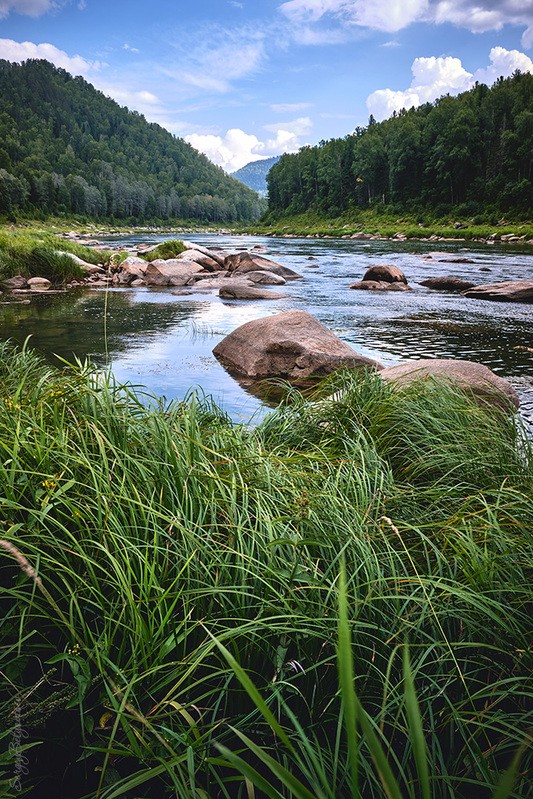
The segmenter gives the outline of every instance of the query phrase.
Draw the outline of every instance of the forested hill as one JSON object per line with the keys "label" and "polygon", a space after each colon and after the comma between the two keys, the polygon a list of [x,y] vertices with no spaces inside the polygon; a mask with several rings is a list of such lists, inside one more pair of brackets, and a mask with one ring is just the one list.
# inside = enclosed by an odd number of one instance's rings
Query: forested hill
{"label": "forested hill", "polygon": [[269,171],[279,160],[280,156],[275,156],[271,158],[250,162],[231,175],[258,193],[260,196],[265,197],[267,194],[267,176]]}
{"label": "forested hill", "polygon": [[0,213],[8,213],[20,208],[27,210],[41,209],[51,213],[66,212],[101,218],[155,219],[166,220],[174,218],[229,222],[250,220],[258,216],[260,203],[256,194],[232,178],[185,142],[156,124],[148,123],[143,116],[118,105],[80,77],[75,77],[43,60],[29,60],[20,65],[0,60]]}
{"label": "forested hill", "polygon": [[452,207],[466,214],[512,212],[527,215],[533,212],[533,75],[516,73],[511,79],[499,79],[491,89],[482,84],[456,97],[445,96],[434,103],[400,113],[379,124],[370,119],[368,127],[357,129],[345,138],[321,142],[319,146],[303,148],[298,154],[284,156],[268,173],[269,211],[274,217],[311,210],[327,215],[336,216],[349,209],[371,205],[379,209],[387,206],[396,212],[430,208],[445,215]]}

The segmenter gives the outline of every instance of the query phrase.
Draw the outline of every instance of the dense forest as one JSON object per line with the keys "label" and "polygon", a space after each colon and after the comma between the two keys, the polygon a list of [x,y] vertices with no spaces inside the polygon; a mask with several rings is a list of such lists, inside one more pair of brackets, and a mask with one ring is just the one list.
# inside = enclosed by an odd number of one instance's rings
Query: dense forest
{"label": "dense forest", "polygon": [[429,207],[438,215],[447,213],[453,208],[464,214],[475,215],[482,212],[507,213],[530,216],[533,208],[533,75],[516,73],[510,79],[501,78],[490,88],[482,83],[456,97],[445,96],[434,102],[396,114],[379,124],[371,116],[367,128],[359,128],[343,139],[334,139],[312,147],[305,147],[296,154],[284,155],[268,174],[269,214],[273,217],[312,210],[325,215],[336,216],[352,208],[369,207],[415,212]]}
{"label": "dense forest", "polygon": [[156,124],[148,123],[143,116],[118,105],[80,77],[75,77],[43,60],[29,60],[20,65],[0,60],[0,213],[13,214],[17,209],[86,215],[96,218],[142,220],[151,219],[166,220],[178,218],[210,222],[251,220],[258,216],[261,205],[256,194],[232,178],[189,145]]}

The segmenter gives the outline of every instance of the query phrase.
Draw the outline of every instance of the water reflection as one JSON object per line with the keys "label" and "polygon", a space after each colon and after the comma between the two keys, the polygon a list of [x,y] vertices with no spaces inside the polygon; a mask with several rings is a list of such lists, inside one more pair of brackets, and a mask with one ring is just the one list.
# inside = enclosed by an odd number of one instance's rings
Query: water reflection
{"label": "water reflection", "polygon": [[[246,321],[293,308],[306,309],[364,355],[390,365],[404,359],[431,357],[462,358],[479,361],[512,380],[526,406],[533,413],[533,355],[520,347],[533,347],[531,305],[487,302],[429,290],[418,282],[432,276],[451,275],[478,283],[517,279],[533,279],[533,248],[414,242],[296,239],[200,234],[187,237],[205,246],[232,251],[262,245],[265,255],[299,272],[304,278],[284,285],[288,298],[272,302],[231,302],[200,292],[177,296],[168,290],[126,289],[81,292],[32,298],[30,305],[0,306],[0,336],[22,342],[30,334],[34,346],[48,355],[55,353],[65,358],[91,356],[99,365],[106,362],[106,340],[109,360],[118,379],[142,385],[167,398],[182,397],[192,385],[216,397],[235,418],[246,418],[260,406],[261,400],[227,374],[212,355],[211,351],[222,337]],[[398,265],[406,274],[413,291],[402,293],[373,293],[348,290],[348,286],[376,262]],[[120,240],[127,244],[160,240],[170,236],[131,236]]]}

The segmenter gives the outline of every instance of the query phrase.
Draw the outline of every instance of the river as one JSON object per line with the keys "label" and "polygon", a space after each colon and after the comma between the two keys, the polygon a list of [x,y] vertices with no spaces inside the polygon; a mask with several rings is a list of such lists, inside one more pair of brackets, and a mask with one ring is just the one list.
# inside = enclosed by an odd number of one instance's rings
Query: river
{"label": "river", "polygon": [[[0,337],[22,342],[31,335],[31,345],[49,357],[55,354],[67,359],[90,357],[97,365],[110,365],[119,382],[129,382],[168,399],[181,398],[194,387],[216,399],[236,420],[247,420],[260,410],[261,402],[224,371],[211,352],[214,346],[237,326],[252,319],[295,308],[307,310],[358,351],[390,366],[408,358],[461,358],[481,362],[511,381],[521,397],[523,414],[528,421],[533,420],[533,354],[522,348],[533,347],[533,313],[531,305],[468,299],[460,295],[429,290],[419,285],[417,281],[434,276],[452,275],[481,284],[513,279],[533,279],[533,249],[480,244],[276,238],[196,234],[184,236],[200,245],[232,251],[260,246],[263,254],[301,273],[304,279],[287,283],[281,290],[290,296],[277,301],[226,301],[213,294],[196,291],[186,296],[174,296],[169,289],[104,289],[35,296],[29,304],[0,305]],[[381,263],[395,264],[404,271],[413,291],[379,293],[348,290],[348,285],[361,277],[369,266]],[[112,239],[113,243],[129,245],[165,240],[168,236],[129,235]]]}

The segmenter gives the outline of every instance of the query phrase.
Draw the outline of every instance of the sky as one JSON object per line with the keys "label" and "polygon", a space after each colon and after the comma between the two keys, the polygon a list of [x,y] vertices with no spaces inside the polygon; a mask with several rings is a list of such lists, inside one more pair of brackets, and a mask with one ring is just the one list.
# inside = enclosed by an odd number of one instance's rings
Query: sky
{"label": "sky", "polygon": [[516,69],[533,73],[533,0],[242,0],[0,0],[0,59],[18,62],[31,58],[44,58],[74,74],[82,76],[109,97],[182,137],[229,173],[254,160],[297,151],[301,146],[346,135],[367,124],[371,113],[378,122],[396,111],[469,89],[477,81],[490,85],[500,76],[509,77]]}

